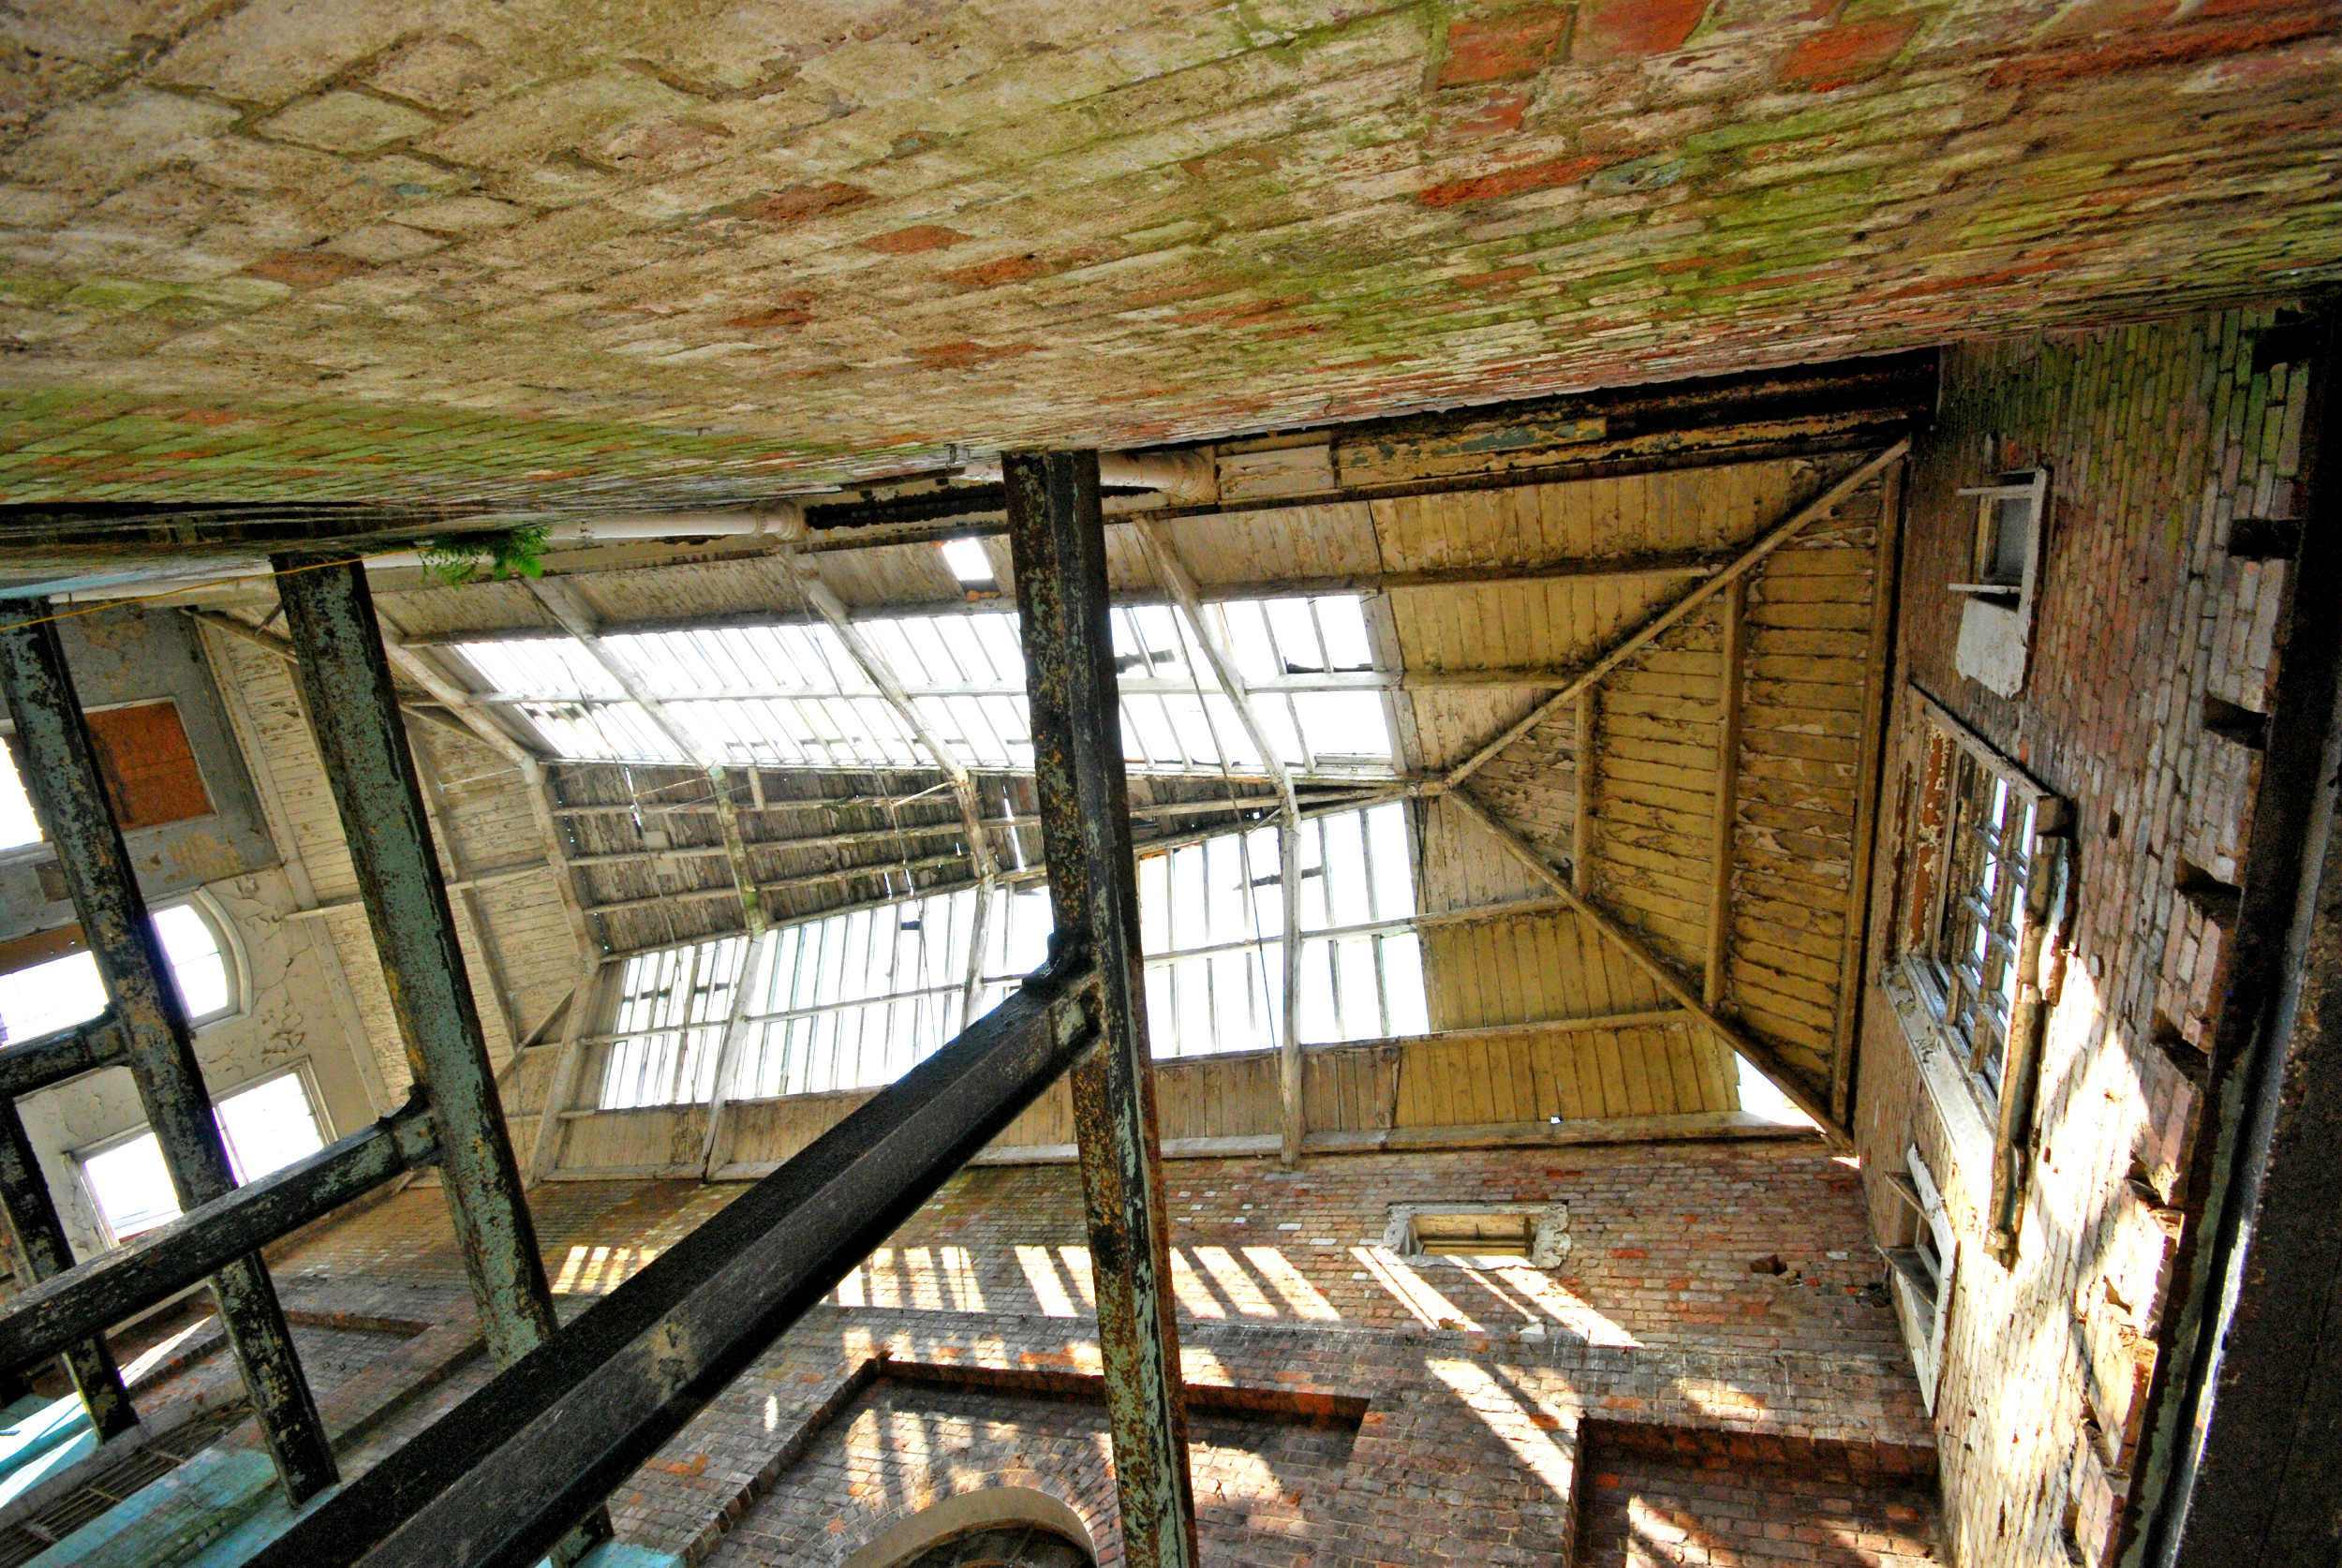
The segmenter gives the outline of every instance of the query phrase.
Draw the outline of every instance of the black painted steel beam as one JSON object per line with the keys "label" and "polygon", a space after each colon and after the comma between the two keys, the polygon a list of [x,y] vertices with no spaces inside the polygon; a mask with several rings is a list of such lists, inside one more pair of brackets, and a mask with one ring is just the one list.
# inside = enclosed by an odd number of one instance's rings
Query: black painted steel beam
{"label": "black painted steel beam", "polygon": [[1096,452],[1013,452],[1004,456],[1003,472],[1025,657],[1042,832],[1056,932],[1093,954],[1101,981],[1101,1045],[1071,1075],[1125,1556],[1132,1568],[1191,1568],[1198,1560],[1151,1061],[1147,1034],[1134,863],[1110,620]]}
{"label": "black painted steel beam", "polygon": [[[36,1287],[73,1269],[73,1256],[20,1112],[11,1098],[0,1095],[0,1202]],[[105,1324],[96,1324],[61,1338],[52,1344],[17,1355],[0,1350],[0,1366],[22,1369],[51,1353],[61,1354],[101,1442],[136,1427],[139,1418],[121,1379],[119,1368],[104,1333]],[[7,1305],[11,1307],[26,1298],[22,1293]],[[203,1278],[200,1272],[184,1283]]]}
{"label": "black painted steel beam", "polygon": [[[198,1282],[228,1263],[256,1251],[404,1173],[435,1162],[437,1150],[431,1111],[419,1094],[406,1107],[313,1155],[233,1191],[110,1252],[61,1271],[0,1305],[0,1365],[22,1365],[74,1345]],[[0,1191],[13,1181],[7,1150],[0,1146]],[[6,1132],[7,1114],[0,1114],[0,1133]]]}
{"label": "black painted steel beam", "polygon": [[[1474,405],[1327,427],[1336,447],[1436,436],[1445,432],[1494,422],[1589,422],[1599,425],[1601,436],[1551,453],[1546,462],[1496,473],[1446,475],[1379,483],[1345,484],[1309,494],[1149,508],[1144,515],[1159,519],[1245,513],[1349,502],[1452,494],[1784,459],[1880,447],[1932,421],[1937,399],[1938,354],[1932,349],[1588,392],[1512,403]],[[843,529],[904,529],[998,516],[1007,502],[1002,483],[965,483],[916,490],[865,486],[853,497],[806,503],[806,523],[818,535]],[[995,533],[995,526],[953,527],[953,533]]]}
{"label": "black painted steel beam", "polygon": [[[235,1180],[192,1044],[192,1035],[118,827],[47,600],[18,601],[30,617],[0,628],[0,688],[14,723],[26,787],[66,878],[82,929],[125,1038],[125,1056],[183,1209],[192,1209],[234,1190]],[[304,1380],[274,1288],[257,1251],[225,1265],[211,1278],[221,1322],[235,1352],[263,1436],[291,1501],[304,1501],[338,1478],[326,1430]]]}
{"label": "black painted steel beam", "polygon": [[308,715],[336,804],[414,1081],[427,1089],[437,1122],[445,1192],[491,1354],[498,1366],[511,1366],[548,1338],[556,1326],[552,1296],[506,1127],[494,1075],[362,564],[331,558],[277,556],[277,584]]}
{"label": "black painted steel beam", "polygon": [[657,1258],[639,1273],[255,1556],[247,1568],[527,1568],[746,1368],[1048,1087],[1093,1040],[1091,977],[1079,969],[1063,979],[1045,973]]}
{"label": "black painted steel beam", "polygon": [[126,1063],[126,1042],[111,1009],[95,1019],[0,1049],[0,1098],[20,1098],[92,1071]]}

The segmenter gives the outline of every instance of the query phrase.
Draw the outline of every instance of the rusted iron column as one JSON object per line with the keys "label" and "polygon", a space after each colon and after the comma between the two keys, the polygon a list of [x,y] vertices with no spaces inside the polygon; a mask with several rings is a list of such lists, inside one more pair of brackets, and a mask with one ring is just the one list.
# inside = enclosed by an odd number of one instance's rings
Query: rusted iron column
{"label": "rusted iron column", "polygon": [[297,672],[343,826],[413,1076],[430,1096],[439,1132],[447,1197],[491,1353],[499,1366],[509,1366],[551,1335],[556,1325],[552,1298],[505,1126],[472,989],[468,980],[362,567],[279,555],[277,587],[299,659]]}
{"label": "rusted iron column", "polygon": [[[0,1201],[34,1283],[48,1280],[73,1266],[72,1254],[18,1108],[11,1098],[0,1097]],[[101,1332],[65,1351],[63,1356],[101,1442],[137,1426],[138,1415],[124,1386],[111,1350]]]}
{"label": "rusted iron column", "polygon": [[[190,1031],[107,795],[53,621],[38,620],[0,629],[0,681],[22,750],[25,784],[63,870],[85,937],[126,1039],[126,1059],[181,1206],[188,1210],[233,1190],[235,1182],[193,1048]],[[326,1431],[305,1382],[272,1281],[257,1250],[211,1277],[221,1321],[236,1354],[261,1430],[290,1500],[301,1502],[338,1479]],[[49,613],[45,599],[19,603],[37,618]]]}
{"label": "rusted iron column", "polygon": [[1125,1555],[1132,1568],[1193,1568],[1198,1560],[1150,1055],[1145,1019],[1137,896],[1110,625],[1096,452],[1007,453],[1003,474],[1026,661],[1041,822],[1058,943],[1088,946],[1101,979],[1101,1042],[1071,1072]]}

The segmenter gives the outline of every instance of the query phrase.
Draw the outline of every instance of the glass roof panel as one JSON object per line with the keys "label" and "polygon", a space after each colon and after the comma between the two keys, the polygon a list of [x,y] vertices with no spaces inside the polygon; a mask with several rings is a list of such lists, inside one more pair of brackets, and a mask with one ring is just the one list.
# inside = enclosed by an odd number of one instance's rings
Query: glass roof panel
{"label": "glass roof panel", "polygon": [[[806,624],[611,635],[600,644],[709,753],[730,763],[836,768],[932,765],[914,732],[829,625]],[[1031,747],[1016,616],[996,613],[858,619],[854,626],[906,692],[924,724],[968,768],[1030,769]],[[1126,762],[1136,770],[1179,774],[1260,769],[1259,751],[1178,612],[1165,605],[1119,607],[1110,621],[1121,677]],[[525,717],[556,752],[568,757],[649,762],[688,761],[596,655],[570,638],[530,638],[455,645],[476,673],[475,685]],[[1246,681],[1262,684],[1371,668],[1359,600],[1341,596],[1217,605]],[[1272,690],[1252,694],[1256,716],[1280,758],[1304,776],[1323,762],[1341,774],[1386,772],[1393,753],[1378,691]]]}

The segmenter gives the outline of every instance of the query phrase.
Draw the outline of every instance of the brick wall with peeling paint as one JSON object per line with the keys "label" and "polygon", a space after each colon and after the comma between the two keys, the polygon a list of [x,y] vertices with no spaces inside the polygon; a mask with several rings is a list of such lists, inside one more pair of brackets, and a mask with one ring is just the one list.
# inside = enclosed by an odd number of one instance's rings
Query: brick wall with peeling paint
{"label": "brick wall with peeling paint", "polygon": [[[1875,1177],[1902,1168],[1912,1139],[1944,1189],[1962,1247],[1936,1413],[1949,1537],[1960,1563],[2064,1566],[2069,1538],[2092,1565],[2108,1559],[2140,1450],[2177,1238],[2202,1201],[2186,1178],[2200,1107],[2191,1051],[2207,1044],[2220,998],[2221,926],[2174,886],[2189,869],[2232,885],[2258,777],[2258,752],[2205,726],[2206,697],[2264,713],[2289,563],[2229,553],[2238,520],[2291,517],[2306,373],[2286,360],[2278,305],[2268,304],[2103,331],[2005,339],[1949,350],[1941,418],[1914,464],[1903,584],[1899,672],[2077,809],[2070,948],[2048,1029],[2017,1260],[2005,1270],[1981,1247],[1991,1181],[1924,1085],[1908,1034],[1877,980],[1916,821],[1896,813],[1922,722],[1905,693],[1899,751],[1890,754],[1857,1117],[1881,1233],[1896,1224],[1897,1202]],[[2002,700],[1958,674],[1954,654],[1961,603],[1943,584],[1970,579],[1977,504],[1955,490],[2037,465],[2050,468],[2052,496],[2026,687]]]}

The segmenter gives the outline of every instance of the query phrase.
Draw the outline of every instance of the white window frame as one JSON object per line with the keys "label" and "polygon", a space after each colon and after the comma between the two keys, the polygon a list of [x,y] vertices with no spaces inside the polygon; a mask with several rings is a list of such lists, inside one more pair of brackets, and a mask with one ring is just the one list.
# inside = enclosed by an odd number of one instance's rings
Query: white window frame
{"label": "white window frame", "polygon": [[[151,915],[182,907],[193,910],[211,931],[226,970],[230,994],[226,1005],[203,1014],[188,1016],[190,1028],[198,1031],[244,1017],[249,1012],[252,991],[250,962],[235,924],[207,889],[199,889],[186,895],[173,898],[150,910]],[[312,1082],[307,1084],[314,1111],[319,1104]]]}
{"label": "white window frame", "polygon": [[[2003,473],[1993,483],[1960,489],[1959,496],[1977,499],[1978,511],[1969,561],[1972,581],[1951,583],[1947,588],[1964,599],[1955,655],[1957,671],[1999,695],[2013,698],[2023,690],[2028,673],[2030,634],[2034,625],[2036,591],[2047,528],[2048,469],[2036,468]],[[1999,507],[2012,500],[2025,505],[2029,533],[2015,580],[1990,572],[1991,561],[1999,555]]]}
{"label": "white window frame", "polygon": [[286,1077],[297,1078],[322,1146],[329,1146],[336,1141],[337,1133],[328,1106],[317,1085],[312,1058],[304,1057],[291,1064],[257,1074],[223,1090],[215,1091],[212,1096],[215,1108],[222,1101],[233,1098]]}
{"label": "white window frame", "polygon": [[[87,1161],[152,1134],[151,1125],[142,1121],[128,1129],[69,1152],[68,1159],[82,1195],[104,1246],[110,1250],[125,1245],[125,1239],[117,1234],[86,1171]],[[132,1234],[132,1237],[147,1233],[142,1230]]]}
{"label": "white window frame", "polygon": [[[1959,1259],[1958,1241],[1938,1186],[1915,1143],[1905,1151],[1905,1171],[1886,1179],[1904,1206],[1911,1232],[1910,1239],[1896,1247],[1881,1245],[1899,1323],[1914,1364],[1926,1410],[1932,1414],[1935,1406]],[[1934,1247],[1937,1265],[1932,1293],[1922,1286],[1928,1262],[1917,1244],[1922,1228]]]}
{"label": "white window frame", "polygon": [[[116,1133],[67,1152],[82,1198],[108,1250],[124,1245],[87,1175],[87,1161],[153,1134],[151,1123],[143,1121]],[[336,1141],[336,1132],[327,1104],[318,1088],[310,1058],[304,1058],[283,1068],[263,1072],[212,1095],[215,1119],[218,1103],[287,1077],[296,1079],[322,1146],[329,1147]],[[240,1161],[221,1126],[223,1145],[228,1146],[232,1170]],[[146,1234],[150,1227],[133,1233],[133,1237]]]}

